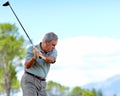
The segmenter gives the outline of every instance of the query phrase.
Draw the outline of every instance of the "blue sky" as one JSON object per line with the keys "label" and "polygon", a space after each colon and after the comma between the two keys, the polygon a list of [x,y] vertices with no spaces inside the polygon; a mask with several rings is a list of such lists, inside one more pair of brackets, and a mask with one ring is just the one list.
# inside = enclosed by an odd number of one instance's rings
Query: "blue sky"
{"label": "blue sky", "polygon": [[[55,65],[52,66],[49,74],[48,75],[48,80],[56,81],[67,86],[74,86],[79,85],[81,86],[87,83],[101,81],[99,80],[104,80],[109,77],[120,73],[119,69],[120,65],[120,26],[120,0],[28,0],[9,0],[10,3],[26,30],[31,38],[35,43],[40,41],[43,35],[47,32],[54,31],[59,37],[59,41],[57,46],[58,52],[58,59]],[[10,9],[6,7],[0,6],[0,23],[8,22],[17,25],[21,34],[25,35],[19,24]],[[6,0],[1,0],[0,2],[1,6]],[[25,37],[27,40],[26,36]]]}
{"label": "blue sky", "polygon": [[[10,0],[11,5],[22,23],[26,30],[29,34],[32,39],[35,40],[40,38],[40,36],[46,32],[53,31],[57,33],[61,39],[78,36],[97,36],[101,37],[105,36],[113,38],[119,38],[119,35],[118,35],[120,31],[119,25],[120,19],[119,20],[120,15],[120,11],[119,13],[120,7],[119,8],[120,1],[118,0],[39,0],[33,1],[35,0],[30,0],[29,2],[25,0],[20,0],[14,1],[16,0]],[[0,22],[9,22],[17,24],[19,23],[16,20],[16,19],[9,8],[6,8],[1,6],[0,8],[1,11]],[[5,2],[5,0],[1,0],[1,5]],[[22,30],[19,31],[23,34]],[[21,29],[20,27],[18,24],[19,29]]]}

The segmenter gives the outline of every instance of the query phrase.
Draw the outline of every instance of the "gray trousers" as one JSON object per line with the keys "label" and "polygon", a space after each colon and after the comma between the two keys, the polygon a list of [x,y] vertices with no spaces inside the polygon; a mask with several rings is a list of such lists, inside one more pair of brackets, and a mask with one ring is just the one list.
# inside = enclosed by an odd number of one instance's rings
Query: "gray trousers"
{"label": "gray trousers", "polygon": [[23,96],[47,96],[46,89],[46,81],[42,81],[38,79],[33,76],[30,75],[26,73],[24,73],[21,80],[21,87],[23,92]]}

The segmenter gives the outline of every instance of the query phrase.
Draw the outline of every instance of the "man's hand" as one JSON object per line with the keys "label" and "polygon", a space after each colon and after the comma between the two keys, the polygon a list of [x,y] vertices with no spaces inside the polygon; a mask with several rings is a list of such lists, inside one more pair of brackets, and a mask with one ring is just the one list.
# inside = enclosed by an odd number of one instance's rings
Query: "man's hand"
{"label": "man's hand", "polygon": [[36,58],[42,55],[42,54],[38,49],[34,47],[33,50],[34,58]]}
{"label": "man's hand", "polygon": [[42,55],[42,54],[37,48],[33,48],[33,51],[35,59],[38,57],[44,59],[42,60],[46,60],[46,57]]}
{"label": "man's hand", "polygon": [[37,48],[33,48],[34,58],[36,59],[38,57],[42,59],[47,63],[49,64],[54,63],[55,63],[55,58],[51,56],[46,57],[42,55],[42,54]]}
{"label": "man's hand", "polygon": [[50,56],[46,57],[46,60],[45,60],[48,64],[55,63],[55,61],[56,61],[54,57]]}

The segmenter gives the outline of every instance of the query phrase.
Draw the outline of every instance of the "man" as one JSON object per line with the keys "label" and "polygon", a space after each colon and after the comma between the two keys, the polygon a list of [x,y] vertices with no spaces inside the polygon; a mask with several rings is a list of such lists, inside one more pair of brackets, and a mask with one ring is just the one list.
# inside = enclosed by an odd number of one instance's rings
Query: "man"
{"label": "man", "polygon": [[50,64],[51,64],[55,63],[57,55],[57,49],[56,51],[55,47],[57,44],[58,40],[58,36],[53,32],[50,32],[46,34],[45,35],[43,38],[42,42],[39,43],[41,44],[36,45],[34,49],[31,45],[27,50],[25,64],[25,72],[22,77],[21,81],[21,85],[23,93],[23,96],[47,96],[46,89],[46,83],[45,78],[46,78],[50,68]]}

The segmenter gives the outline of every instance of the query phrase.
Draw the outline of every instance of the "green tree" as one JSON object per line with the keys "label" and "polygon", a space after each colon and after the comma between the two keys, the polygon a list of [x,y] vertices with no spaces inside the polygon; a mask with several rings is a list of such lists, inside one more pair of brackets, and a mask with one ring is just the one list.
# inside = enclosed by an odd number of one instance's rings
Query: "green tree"
{"label": "green tree", "polygon": [[20,62],[22,59],[24,55],[25,51],[24,45],[25,39],[19,34],[18,29],[14,24],[4,23],[6,24],[0,24],[0,93],[6,93],[6,96],[10,96],[11,89],[12,90],[19,89],[20,86],[16,76],[16,72],[15,70],[17,66],[20,66]]}
{"label": "green tree", "polygon": [[70,96],[83,96],[82,93],[83,95],[83,91],[80,87],[76,86],[75,89],[74,87],[70,93]]}
{"label": "green tree", "polygon": [[92,92],[94,94],[92,95],[97,96],[97,93],[95,89],[93,87]]}
{"label": "green tree", "polygon": [[93,94],[93,92],[87,89],[83,89],[83,93],[82,96],[97,96]]}
{"label": "green tree", "polygon": [[52,81],[48,81],[46,89],[49,95],[52,96],[67,96],[69,88],[62,85],[58,83]]}
{"label": "green tree", "polygon": [[103,96],[102,90],[98,90],[97,94],[99,94],[96,96]]}
{"label": "green tree", "polygon": [[87,89],[82,89],[78,86],[75,87],[75,89],[74,87],[70,93],[70,96],[97,96],[96,90],[94,89],[91,91]]}

